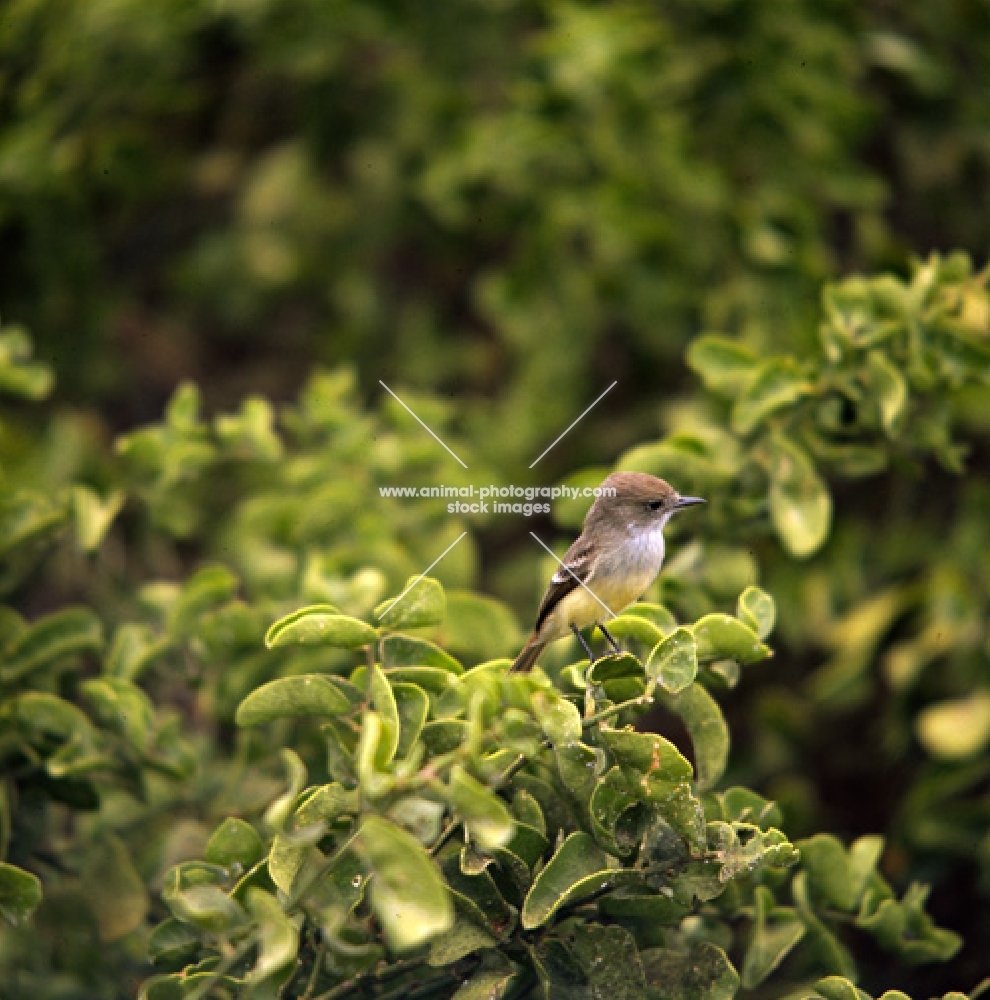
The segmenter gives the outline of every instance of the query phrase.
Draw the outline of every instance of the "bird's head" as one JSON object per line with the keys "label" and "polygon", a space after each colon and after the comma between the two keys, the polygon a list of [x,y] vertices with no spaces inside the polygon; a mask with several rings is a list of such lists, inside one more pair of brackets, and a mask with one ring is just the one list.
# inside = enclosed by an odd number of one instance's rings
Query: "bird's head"
{"label": "bird's head", "polygon": [[662,529],[673,514],[686,507],[706,502],[703,498],[681,495],[666,481],[648,474],[637,472],[616,472],[608,476],[601,484],[601,492],[590,508],[585,522],[586,526],[594,522],[605,523],[612,527],[622,527],[628,530],[649,530],[655,528]]}

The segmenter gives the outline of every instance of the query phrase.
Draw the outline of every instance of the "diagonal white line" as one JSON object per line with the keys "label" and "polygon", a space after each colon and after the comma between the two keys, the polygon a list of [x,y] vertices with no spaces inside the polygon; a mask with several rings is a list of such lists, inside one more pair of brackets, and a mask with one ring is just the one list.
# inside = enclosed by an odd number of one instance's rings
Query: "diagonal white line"
{"label": "diagonal white line", "polygon": [[534,532],[530,532],[531,536],[559,563],[561,567],[567,571],[576,581],[580,585],[613,617],[618,616],[598,596],[567,566],[554,553]]}
{"label": "diagonal white line", "polygon": [[573,429],[602,398],[617,384],[617,379],[584,411],[559,436],[529,467],[531,469],[565,436]]}
{"label": "diagonal white line", "polygon": [[439,556],[410,584],[406,587],[404,591],[377,616],[379,620],[407,594],[415,587],[415,585],[427,575],[433,567],[437,565],[444,557],[468,532],[465,530],[462,534],[449,545],[440,556]]}
{"label": "diagonal white line", "polygon": [[379,384],[389,392],[404,409],[411,414],[429,434],[453,457],[467,470],[468,467],[436,433],[426,425],[424,421],[412,411],[406,403],[380,379]]}

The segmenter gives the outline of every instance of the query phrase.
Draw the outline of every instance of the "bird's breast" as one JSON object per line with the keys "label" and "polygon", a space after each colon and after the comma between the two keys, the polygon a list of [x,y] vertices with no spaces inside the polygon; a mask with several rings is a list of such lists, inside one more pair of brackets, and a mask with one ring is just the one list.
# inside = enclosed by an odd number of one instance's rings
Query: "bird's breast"
{"label": "bird's breast", "polygon": [[572,624],[580,628],[599,622],[606,621],[639,598],[652,583],[660,569],[665,554],[662,532],[654,531],[626,540],[601,554],[585,587],[578,587],[562,598],[541,629],[541,638],[555,638],[565,635]]}

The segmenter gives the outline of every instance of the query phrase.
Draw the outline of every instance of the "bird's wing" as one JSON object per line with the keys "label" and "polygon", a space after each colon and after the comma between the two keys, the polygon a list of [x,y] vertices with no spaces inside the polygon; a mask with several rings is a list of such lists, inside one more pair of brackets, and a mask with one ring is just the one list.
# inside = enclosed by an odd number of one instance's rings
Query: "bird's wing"
{"label": "bird's wing", "polygon": [[589,541],[582,535],[572,544],[563,557],[562,564],[553,576],[539,608],[534,633],[538,633],[548,616],[562,598],[583,584],[587,585],[592,575],[592,547]]}

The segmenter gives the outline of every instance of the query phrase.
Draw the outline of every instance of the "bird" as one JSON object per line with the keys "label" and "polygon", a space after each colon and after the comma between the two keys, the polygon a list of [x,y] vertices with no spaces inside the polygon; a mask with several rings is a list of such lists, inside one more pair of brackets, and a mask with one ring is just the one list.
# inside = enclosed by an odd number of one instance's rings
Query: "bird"
{"label": "bird", "polygon": [[596,625],[617,654],[621,649],[604,624],[638,599],[659,574],[665,552],[663,530],[672,515],[683,508],[707,502],[704,498],[680,495],[667,481],[642,472],[614,472],[603,481],[583,523],[582,532],[566,552],[539,606],[533,631],[512,665],[511,671],[529,671],[549,643],[572,633],[577,637],[591,662],[596,658],[579,630]]}

